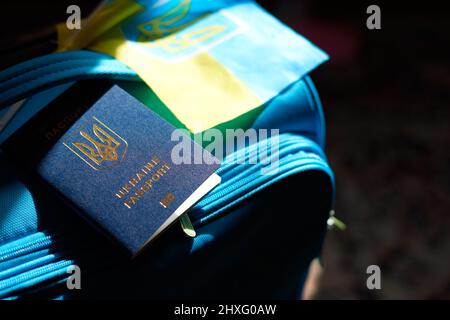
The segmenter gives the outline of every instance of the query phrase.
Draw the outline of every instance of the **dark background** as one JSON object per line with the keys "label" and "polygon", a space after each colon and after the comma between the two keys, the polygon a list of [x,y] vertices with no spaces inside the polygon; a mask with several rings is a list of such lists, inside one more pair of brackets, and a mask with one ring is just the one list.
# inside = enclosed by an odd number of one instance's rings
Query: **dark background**
{"label": "dark background", "polygon": [[[327,121],[327,153],[337,179],[337,200],[335,208],[338,216],[348,225],[346,231],[330,231],[325,243],[323,272],[316,264],[312,270],[312,280],[308,285],[308,298],[332,299],[401,299],[450,298],[450,174],[447,166],[450,162],[450,112],[449,108],[450,96],[450,12],[443,1],[430,1],[415,3],[410,1],[372,2],[365,1],[283,0],[258,1],[280,19],[322,48],[330,55],[331,60],[312,73],[324,105]],[[27,58],[31,50],[37,54],[48,49],[49,29],[44,28],[66,18],[65,10],[69,4],[80,4],[83,14],[95,6],[96,1],[34,1],[2,2],[0,16],[0,68]],[[373,264],[381,266],[382,290],[367,290],[366,285],[366,267]],[[366,9],[372,3],[381,7],[382,30],[367,30],[366,25]]]}
{"label": "dark background", "polygon": [[[316,1],[265,1],[275,15],[329,53],[331,60],[312,74],[322,99],[327,120],[327,153],[337,178],[337,213],[347,224],[347,231],[329,233],[324,250],[325,269],[321,278],[310,293],[316,298],[418,299],[433,298],[450,298],[450,171],[447,167],[450,163],[450,64],[450,12],[443,2],[420,2],[392,1],[388,4],[383,2],[339,1],[339,5]],[[367,17],[366,9],[369,4],[378,4],[381,9],[382,30],[368,30],[365,25]],[[372,264],[380,265],[382,290],[368,290],[366,286],[366,267]]]}

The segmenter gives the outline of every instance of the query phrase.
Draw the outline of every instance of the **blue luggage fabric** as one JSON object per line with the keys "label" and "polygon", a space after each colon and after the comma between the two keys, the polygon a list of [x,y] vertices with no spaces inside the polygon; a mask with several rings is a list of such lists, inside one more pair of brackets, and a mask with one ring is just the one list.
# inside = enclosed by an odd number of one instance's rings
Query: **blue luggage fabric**
{"label": "blue luggage fabric", "polygon": [[[185,236],[178,225],[173,225],[141,255],[132,261],[118,254],[113,246],[49,192],[0,154],[0,299],[32,298],[229,298],[298,298],[311,260],[319,255],[326,228],[326,221],[334,200],[334,178],[324,153],[325,127],[321,104],[313,83],[307,75],[291,85],[268,103],[253,124],[253,128],[280,128],[279,168],[271,174],[261,174],[262,164],[235,163],[225,160],[218,172],[223,182],[195,206],[189,213],[198,235],[192,239]],[[139,77],[125,65],[105,55],[86,51],[72,51],[44,56],[0,72],[0,107],[4,108],[26,97],[31,97],[0,137],[1,142],[74,81],[90,78],[106,78],[129,81],[140,81]],[[66,285],[69,269],[76,265],[82,269],[82,290],[69,290]],[[244,159],[263,151],[258,143],[236,151],[232,156]]]}

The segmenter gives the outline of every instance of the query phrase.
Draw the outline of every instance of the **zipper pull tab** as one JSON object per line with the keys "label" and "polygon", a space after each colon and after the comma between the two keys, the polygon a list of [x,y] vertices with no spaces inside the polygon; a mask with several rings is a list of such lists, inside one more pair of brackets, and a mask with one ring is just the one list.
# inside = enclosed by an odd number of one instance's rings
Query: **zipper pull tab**
{"label": "zipper pull tab", "polygon": [[344,223],[335,216],[335,211],[333,210],[332,209],[329,213],[329,217],[327,221],[328,230],[332,230],[332,229],[336,228],[342,231],[346,229],[346,224]]}
{"label": "zipper pull tab", "polygon": [[196,236],[196,232],[194,228],[188,215],[185,213],[186,214],[182,214],[179,219],[180,221],[181,227],[183,231],[187,236],[192,237],[192,238]]}

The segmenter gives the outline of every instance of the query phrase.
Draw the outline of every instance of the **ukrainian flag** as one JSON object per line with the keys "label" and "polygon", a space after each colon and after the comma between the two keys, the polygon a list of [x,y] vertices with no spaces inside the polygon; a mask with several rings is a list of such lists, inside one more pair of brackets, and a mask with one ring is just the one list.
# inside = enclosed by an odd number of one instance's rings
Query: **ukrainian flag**
{"label": "ukrainian flag", "polygon": [[[212,127],[218,127],[245,114],[250,114],[291,84],[328,59],[327,55],[308,41],[278,21],[252,1],[222,0],[159,0],[147,1],[117,0],[108,1],[87,20],[86,27],[98,25],[104,26],[91,34],[91,39],[82,29],[78,36],[70,35],[65,28],[59,28],[61,48],[69,48],[78,42],[93,50],[114,56],[136,71],[157,97],[147,97],[149,101],[168,108],[172,120],[196,134]],[[101,23],[103,16],[109,21],[107,28]]]}

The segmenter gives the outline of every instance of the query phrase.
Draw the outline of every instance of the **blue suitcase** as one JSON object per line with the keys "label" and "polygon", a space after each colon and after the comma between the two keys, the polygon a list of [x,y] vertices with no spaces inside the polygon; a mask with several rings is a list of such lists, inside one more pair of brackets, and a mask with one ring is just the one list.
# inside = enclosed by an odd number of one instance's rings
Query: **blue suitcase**
{"label": "blue suitcase", "polygon": [[[260,165],[230,163],[225,160],[218,172],[223,182],[188,213],[198,234],[195,238],[187,238],[176,224],[166,231],[143,253],[134,260],[118,255],[114,247],[55,197],[0,154],[0,299],[32,298],[65,299],[109,298],[262,298],[291,299],[299,298],[311,260],[319,255],[327,227],[327,220],[334,201],[334,178],[324,152],[325,126],[321,103],[312,80],[307,76],[291,85],[264,106],[251,127],[258,129],[279,128],[279,170],[273,174],[261,174]],[[87,51],[72,51],[44,56],[15,66],[0,73],[0,106],[4,108],[24,98],[29,98],[10,124],[0,135],[0,142],[76,80],[105,78],[136,83],[140,81],[135,72],[111,57]],[[66,284],[71,268],[76,265],[82,270],[82,290],[69,290]],[[236,151],[232,156],[243,159],[261,151],[257,143]]]}

